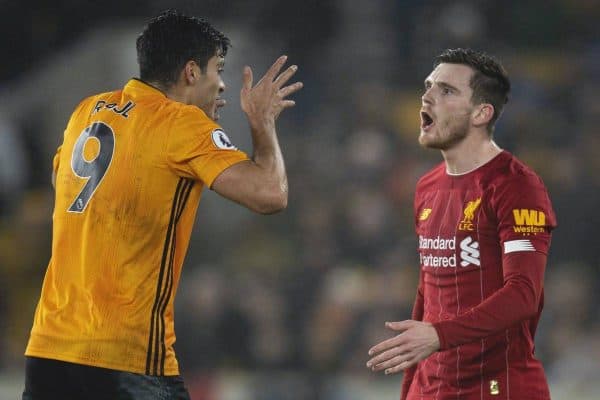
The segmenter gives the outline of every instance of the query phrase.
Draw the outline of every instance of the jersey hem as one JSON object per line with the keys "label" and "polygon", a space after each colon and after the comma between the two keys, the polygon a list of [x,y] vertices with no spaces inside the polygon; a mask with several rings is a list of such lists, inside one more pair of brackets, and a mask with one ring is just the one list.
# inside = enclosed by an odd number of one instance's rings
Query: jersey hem
{"label": "jersey hem", "polygon": [[[28,348],[24,355],[28,357],[36,357],[61,361],[88,366],[108,369],[144,375],[147,375],[145,367],[142,369],[138,369],[125,365],[117,363],[105,362],[98,360],[92,360],[84,357],[71,355],[65,355],[63,354],[59,355],[52,353]],[[180,374],[178,369],[172,370],[167,370],[165,367],[165,372],[162,376],[179,376]]]}

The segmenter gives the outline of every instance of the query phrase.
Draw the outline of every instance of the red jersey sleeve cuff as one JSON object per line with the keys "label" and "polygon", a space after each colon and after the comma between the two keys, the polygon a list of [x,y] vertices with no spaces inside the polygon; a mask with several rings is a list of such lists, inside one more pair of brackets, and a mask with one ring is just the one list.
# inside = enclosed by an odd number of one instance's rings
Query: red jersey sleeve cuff
{"label": "red jersey sleeve cuff", "polygon": [[445,334],[445,328],[448,323],[451,323],[451,321],[438,321],[440,322],[432,323],[432,324],[435,329],[437,333],[440,344],[440,351],[449,349],[450,347]]}

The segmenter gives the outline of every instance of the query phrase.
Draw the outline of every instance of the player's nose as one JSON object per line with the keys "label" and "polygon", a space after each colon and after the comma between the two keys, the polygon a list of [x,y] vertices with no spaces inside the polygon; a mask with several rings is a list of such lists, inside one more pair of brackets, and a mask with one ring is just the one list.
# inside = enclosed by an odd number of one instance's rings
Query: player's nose
{"label": "player's nose", "polygon": [[429,105],[433,104],[433,98],[431,94],[431,88],[426,90],[425,91],[421,97],[423,105]]}

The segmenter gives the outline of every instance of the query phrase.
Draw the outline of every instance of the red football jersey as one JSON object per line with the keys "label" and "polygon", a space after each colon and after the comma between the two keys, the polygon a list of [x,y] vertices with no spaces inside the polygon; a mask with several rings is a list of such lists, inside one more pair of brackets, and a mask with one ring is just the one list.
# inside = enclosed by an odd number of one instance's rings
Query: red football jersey
{"label": "red football jersey", "polygon": [[508,152],[504,151],[478,169],[459,175],[448,174],[443,162],[419,180],[415,197],[415,220],[420,262],[420,280],[413,318],[433,323],[440,338],[441,350],[420,362],[415,370],[408,372],[409,399],[550,399],[549,391],[542,365],[534,356],[534,336],[543,305],[543,276],[552,230],[556,225],[556,219],[545,186],[538,176]]}

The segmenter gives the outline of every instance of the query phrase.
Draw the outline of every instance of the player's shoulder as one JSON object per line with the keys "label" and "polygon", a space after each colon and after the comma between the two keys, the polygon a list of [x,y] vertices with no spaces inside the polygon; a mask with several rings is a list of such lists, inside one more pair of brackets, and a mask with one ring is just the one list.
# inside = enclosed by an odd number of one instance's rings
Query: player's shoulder
{"label": "player's shoulder", "polygon": [[116,89],[118,90],[114,90],[96,93],[84,98],[81,102],[83,104],[91,104],[95,103],[100,100],[120,97],[122,92],[122,89]]}
{"label": "player's shoulder", "polygon": [[168,99],[164,107],[161,112],[162,117],[170,121],[170,130],[182,134],[195,136],[200,133],[207,134],[217,129],[223,129],[213,119],[209,118],[203,110],[196,106],[182,103]]}
{"label": "player's shoulder", "polygon": [[545,184],[539,175],[529,166],[514,155],[507,151],[503,151],[499,156],[495,163],[488,183],[498,187],[516,186],[522,188],[537,188],[545,190]]}
{"label": "player's shoulder", "polygon": [[440,162],[432,168],[419,178],[416,186],[417,190],[423,189],[435,184],[442,177],[446,177],[446,169],[445,162]]}
{"label": "player's shoulder", "polygon": [[107,101],[105,99],[116,98],[120,97],[121,90],[112,90],[114,91],[109,91],[93,94],[86,97],[81,100],[80,101],[75,108],[71,116],[76,118],[80,116],[84,116],[85,118],[92,113],[99,101]]}

